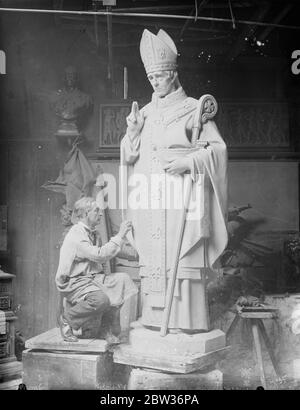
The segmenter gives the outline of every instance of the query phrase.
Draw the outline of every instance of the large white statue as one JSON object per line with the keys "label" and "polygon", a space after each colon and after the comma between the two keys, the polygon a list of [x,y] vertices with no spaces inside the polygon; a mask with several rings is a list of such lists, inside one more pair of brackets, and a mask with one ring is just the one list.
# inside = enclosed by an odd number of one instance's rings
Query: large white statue
{"label": "large white statue", "polygon": [[[173,266],[178,252],[175,283],[170,313],[167,324],[169,331],[197,332],[210,330],[205,285],[211,268],[217,268],[219,258],[227,244],[226,216],[227,210],[227,153],[226,146],[214,122],[209,119],[201,125],[202,112],[210,113],[210,104],[214,104],[214,97],[199,101],[186,95],[179,81],[177,70],[177,50],[175,44],[166,32],[161,29],[156,36],[148,30],[144,30],[140,45],[140,52],[148,78],[154,90],[151,102],[139,110],[137,103],[133,103],[131,112],[127,119],[127,131],[121,143],[121,165],[123,165],[123,184],[127,185],[123,192],[126,196],[127,203],[126,218],[132,220],[133,230],[131,239],[139,254],[142,298],[142,315],[140,320],[143,325],[155,329],[161,328],[168,303],[168,291],[174,271]],[[192,193],[189,199],[189,213],[183,214],[182,208],[189,185]],[[197,141],[193,141],[194,131],[200,124],[201,126]],[[186,218],[183,224],[182,215]]]}

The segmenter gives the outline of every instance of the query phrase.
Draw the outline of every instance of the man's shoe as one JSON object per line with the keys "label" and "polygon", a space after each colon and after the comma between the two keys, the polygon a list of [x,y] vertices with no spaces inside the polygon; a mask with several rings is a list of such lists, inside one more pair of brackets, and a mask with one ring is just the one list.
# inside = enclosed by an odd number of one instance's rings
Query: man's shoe
{"label": "man's shoe", "polygon": [[59,320],[59,326],[61,335],[64,341],[69,342],[78,342],[78,338],[73,334],[71,326],[68,323],[62,315],[60,315]]}
{"label": "man's shoe", "polygon": [[76,329],[72,328],[73,335],[79,338],[83,335],[83,333],[82,328]]}
{"label": "man's shoe", "polygon": [[109,345],[111,345],[120,344],[121,342],[121,341],[118,337],[114,335],[110,332],[108,332],[107,334],[106,332],[105,339]]}

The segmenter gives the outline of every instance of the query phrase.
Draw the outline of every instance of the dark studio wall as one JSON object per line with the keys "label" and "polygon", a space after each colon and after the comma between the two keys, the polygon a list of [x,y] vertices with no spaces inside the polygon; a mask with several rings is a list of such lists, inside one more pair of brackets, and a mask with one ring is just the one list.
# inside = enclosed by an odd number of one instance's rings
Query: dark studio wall
{"label": "dark studio wall", "polygon": [[1,136],[0,140],[1,184],[1,204],[8,204],[8,242],[9,254],[1,261],[4,269],[16,274],[15,287],[16,285],[15,301],[18,306],[19,328],[26,337],[47,329],[55,324],[57,293],[54,287],[54,277],[58,262],[59,244],[63,230],[60,221],[60,209],[65,199],[62,195],[50,193],[40,187],[48,180],[55,180],[65,160],[70,147],[56,140],[54,133],[57,128],[57,120],[50,106],[50,97],[53,92],[62,86],[63,70],[69,64],[76,66],[80,74],[80,88],[92,96],[94,103],[94,113],[85,130],[87,141],[84,150],[93,151],[97,140],[97,110],[105,92],[105,64],[102,58],[98,56],[94,46],[81,26],[76,30],[65,29],[55,26],[53,16],[42,16],[18,14],[2,15],[1,23],[3,48],[7,58],[7,74],[1,77]]}
{"label": "dark studio wall", "polygon": [[[40,188],[45,181],[56,179],[70,148],[53,137],[58,123],[49,104],[51,94],[61,86],[63,70],[69,64],[76,65],[80,76],[80,88],[94,99],[93,111],[84,131],[86,140],[81,147],[86,154],[95,152],[98,146],[99,132],[99,105],[111,98],[107,73],[106,25],[100,27],[100,49],[96,46],[92,25],[81,24],[68,26],[60,24],[52,15],[33,15],[22,13],[2,13],[1,18],[1,37],[0,48],[5,50],[7,59],[7,74],[0,77],[1,96],[0,159],[1,178],[0,183],[0,204],[8,204],[8,228],[9,254],[2,258],[3,268],[15,274],[16,302],[19,306],[17,326],[26,338],[55,326],[57,295],[54,285],[54,280],[59,254],[59,244],[63,230],[60,220],[60,210],[65,197]],[[182,72],[182,83],[190,95],[199,98],[201,92],[210,92],[220,99],[245,99],[278,100],[286,98],[285,78],[281,77],[281,67],[271,70],[267,66],[253,71],[247,61],[233,70],[228,67],[207,66],[184,55],[180,64]],[[116,84],[115,100],[122,99],[123,75],[123,66],[127,65],[129,74],[129,103],[133,99],[147,102],[152,92],[146,80],[136,45],[128,50],[114,49],[114,65]],[[280,195],[288,195],[293,191],[292,218],[287,217],[290,211],[288,203],[281,202],[274,218],[284,210],[284,215],[288,220],[287,224],[277,224],[275,229],[298,229],[298,201],[297,170],[293,164],[291,174],[284,168],[285,179],[282,184],[290,183]],[[230,191],[233,204],[240,198],[238,205],[252,199],[239,187],[244,186],[243,175],[247,173],[247,167],[243,161],[240,167],[236,161],[230,169],[233,181]],[[248,175],[248,181],[253,197],[256,193],[256,181],[261,180],[260,195],[266,187],[272,189],[272,170],[258,172],[255,166],[255,179]],[[263,212],[267,213],[267,203],[277,198],[273,191],[258,203],[263,205]],[[265,185],[260,177],[267,175]],[[268,231],[272,228],[269,222]]]}

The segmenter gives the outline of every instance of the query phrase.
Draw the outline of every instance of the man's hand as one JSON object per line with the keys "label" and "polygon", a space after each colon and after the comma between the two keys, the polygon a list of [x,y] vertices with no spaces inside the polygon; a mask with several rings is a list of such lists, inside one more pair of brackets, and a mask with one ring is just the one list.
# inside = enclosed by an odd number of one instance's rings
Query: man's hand
{"label": "man's hand", "polygon": [[139,110],[138,103],[134,101],[132,105],[131,113],[127,117],[126,119],[127,123],[127,133],[132,141],[141,131],[143,127],[144,123],[144,121],[143,110],[141,113]]}
{"label": "man's hand", "polygon": [[61,275],[57,278],[58,282],[62,284],[63,284],[70,280],[69,276],[63,274]]}
{"label": "man's hand", "polygon": [[189,160],[190,159],[184,158],[179,158],[175,160],[170,162],[164,168],[165,171],[172,175],[181,174],[190,169]]}
{"label": "man's hand", "polygon": [[127,234],[132,228],[132,222],[130,221],[123,221],[120,226],[119,233],[123,240],[125,238]]}

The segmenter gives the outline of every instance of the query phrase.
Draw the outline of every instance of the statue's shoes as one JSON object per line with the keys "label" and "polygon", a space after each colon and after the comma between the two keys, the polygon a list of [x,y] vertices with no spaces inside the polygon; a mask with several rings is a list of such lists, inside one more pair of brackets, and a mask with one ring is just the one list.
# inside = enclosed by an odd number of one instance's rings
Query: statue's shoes
{"label": "statue's shoes", "polygon": [[175,329],[168,329],[168,332],[171,334],[179,334],[186,333],[181,329],[173,328]]}

